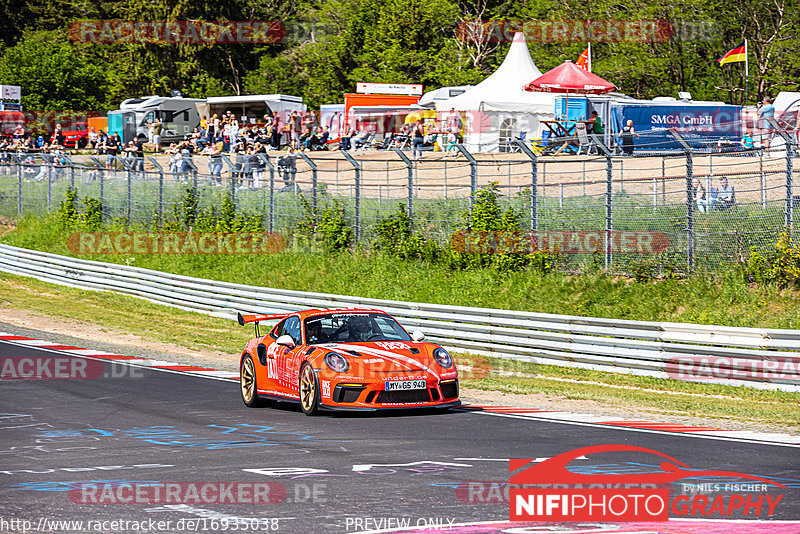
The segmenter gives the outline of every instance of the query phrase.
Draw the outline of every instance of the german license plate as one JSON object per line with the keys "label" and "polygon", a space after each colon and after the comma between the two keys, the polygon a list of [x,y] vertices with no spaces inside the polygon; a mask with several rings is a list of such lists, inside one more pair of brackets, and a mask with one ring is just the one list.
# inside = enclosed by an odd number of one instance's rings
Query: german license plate
{"label": "german license plate", "polygon": [[426,380],[406,380],[404,381],[389,381],[385,382],[385,391],[409,390],[426,389]]}

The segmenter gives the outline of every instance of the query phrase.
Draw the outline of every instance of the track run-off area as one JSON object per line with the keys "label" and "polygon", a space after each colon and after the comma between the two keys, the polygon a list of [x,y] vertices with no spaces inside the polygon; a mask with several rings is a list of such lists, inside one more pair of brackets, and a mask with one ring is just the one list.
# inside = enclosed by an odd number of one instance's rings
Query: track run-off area
{"label": "track run-off area", "polygon": [[[227,372],[84,349],[11,334],[0,334],[0,366],[37,366],[40,379],[18,377],[0,380],[0,532],[376,532],[520,533],[525,532],[776,533],[800,532],[800,436],[719,429],[498,406],[464,406],[444,412],[409,411],[308,416],[289,403],[250,410],[242,404],[237,377]],[[664,457],[629,448],[648,448],[699,471],[724,471],[742,476],[689,475],[669,483],[669,522],[509,522],[510,459],[526,459],[533,465],[580,448],[613,444],[624,449],[575,458],[569,465],[570,473],[584,475],[632,475],[662,473]]]}

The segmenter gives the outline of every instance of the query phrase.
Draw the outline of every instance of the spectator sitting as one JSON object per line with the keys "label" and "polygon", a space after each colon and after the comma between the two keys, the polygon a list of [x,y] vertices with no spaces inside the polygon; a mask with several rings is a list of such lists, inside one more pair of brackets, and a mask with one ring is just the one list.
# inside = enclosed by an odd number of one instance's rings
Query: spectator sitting
{"label": "spectator sitting", "polygon": [[727,177],[723,177],[720,181],[720,189],[717,194],[715,205],[716,208],[722,210],[732,208],[735,204],[735,192],[733,186],[729,185]]}
{"label": "spectator sitting", "polygon": [[346,131],[346,135],[342,136],[341,139],[340,150],[349,151],[351,147],[351,140],[354,134],[354,130],[352,126],[349,126]]}
{"label": "spectator sitting", "polygon": [[695,178],[693,182],[693,199],[698,210],[702,213],[707,213],[708,209],[708,201],[706,197],[706,191],[699,178]]}
{"label": "spectator sitting", "polygon": [[752,132],[748,127],[743,135],[741,143],[745,150],[751,150],[755,147],[754,143],[754,139],[752,137]]}
{"label": "spectator sitting", "polygon": [[369,136],[369,132],[366,127],[362,127],[359,131],[357,135],[351,139],[352,144],[354,149],[358,149],[367,142]]}
{"label": "spectator sitting", "polygon": [[317,136],[317,140],[315,143],[315,148],[312,150],[328,150],[327,145],[330,135],[329,129],[326,126],[320,134],[319,132]]}

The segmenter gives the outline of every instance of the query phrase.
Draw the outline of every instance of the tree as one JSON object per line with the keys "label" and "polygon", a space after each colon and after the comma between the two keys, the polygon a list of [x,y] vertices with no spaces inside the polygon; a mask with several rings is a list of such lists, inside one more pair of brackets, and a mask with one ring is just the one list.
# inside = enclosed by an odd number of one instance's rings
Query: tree
{"label": "tree", "polygon": [[41,31],[25,32],[22,39],[15,45],[5,51],[0,61],[0,83],[21,86],[24,108],[32,110],[99,110],[108,109],[107,90],[109,86],[109,75],[105,66],[94,61],[92,57],[68,41],[61,31]]}

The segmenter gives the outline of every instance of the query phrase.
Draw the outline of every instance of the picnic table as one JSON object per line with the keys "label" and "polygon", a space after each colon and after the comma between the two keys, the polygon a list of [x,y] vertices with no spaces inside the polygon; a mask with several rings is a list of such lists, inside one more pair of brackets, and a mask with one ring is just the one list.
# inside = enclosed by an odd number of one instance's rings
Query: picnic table
{"label": "picnic table", "polygon": [[[544,153],[558,155],[573,145],[577,152],[583,144],[581,138],[576,134],[577,124],[583,124],[588,125],[591,121],[583,120],[544,120],[540,122],[547,128],[550,133],[550,140],[548,143],[548,148]],[[559,146],[555,150],[553,146]]]}

